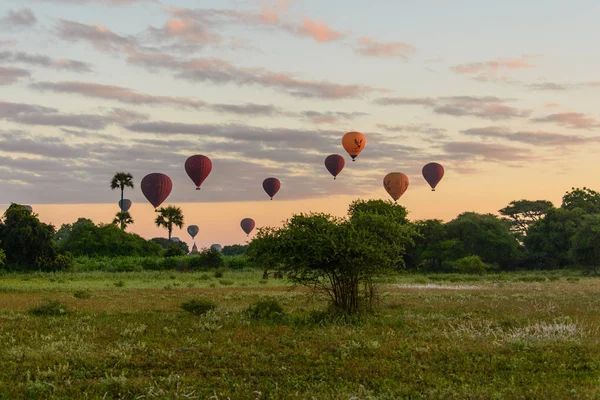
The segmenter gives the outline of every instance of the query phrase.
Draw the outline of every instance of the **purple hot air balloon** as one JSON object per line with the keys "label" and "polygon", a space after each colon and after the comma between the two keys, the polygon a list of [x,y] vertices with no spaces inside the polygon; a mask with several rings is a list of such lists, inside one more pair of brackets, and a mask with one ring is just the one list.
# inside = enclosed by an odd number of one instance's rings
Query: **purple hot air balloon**
{"label": "purple hot air balloon", "polygon": [[240,222],[241,227],[248,237],[249,235],[255,227],[255,222],[253,219],[249,218],[245,218]]}
{"label": "purple hot air balloon", "polygon": [[333,154],[326,157],[325,162],[325,166],[330,173],[334,176],[334,180],[336,179],[337,175],[341,172],[345,165],[345,160],[341,155],[337,154]]}
{"label": "purple hot air balloon", "polygon": [[266,179],[263,182],[263,188],[270,197],[272,201],[275,195],[279,190],[281,185],[279,180],[276,178],[271,177]]}
{"label": "purple hot air balloon", "polygon": [[439,182],[440,182],[444,175],[444,170],[443,166],[437,163],[433,162],[425,165],[422,170],[422,173],[426,181],[428,182],[432,189],[434,192],[436,187]]}
{"label": "purple hot air balloon", "polygon": [[156,208],[162,204],[168,197],[172,189],[172,181],[167,175],[160,173],[151,173],[144,177],[141,182],[141,190],[148,201]]}

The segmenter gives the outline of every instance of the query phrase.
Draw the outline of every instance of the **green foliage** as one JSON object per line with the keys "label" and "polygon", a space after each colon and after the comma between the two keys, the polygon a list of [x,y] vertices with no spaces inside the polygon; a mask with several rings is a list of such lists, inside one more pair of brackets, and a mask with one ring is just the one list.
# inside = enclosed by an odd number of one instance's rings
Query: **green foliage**
{"label": "green foliage", "polygon": [[82,299],[88,299],[92,297],[92,294],[90,290],[84,289],[86,290],[78,290],[73,293],[73,295],[75,298]]}
{"label": "green foliage", "polygon": [[28,313],[38,316],[60,316],[65,315],[69,312],[68,308],[57,300],[53,300],[44,304],[28,309]]}
{"label": "green foliage", "polygon": [[389,200],[366,200],[358,199],[351,203],[348,210],[348,214],[351,219],[361,214],[376,215],[384,216],[400,224],[408,224],[407,213],[408,215],[406,208]]}
{"label": "green foliage", "polygon": [[91,220],[83,218],[79,218],[74,224],[64,224],[58,232],[56,237],[56,241],[58,249],[64,251],[68,251],[76,257],[84,256],[95,257],[142,256],[159,255],[162,248],[156,244],[146,240],[137,234],[128,233],[111,224],[105,224],[95,225]]}
{"label": "green foliage", "polygon": [[589,214],[600,213],[600,193],[588,188],[584,187],[582,189],[573,187],[571,192],[566,192],[562,199],[562,203],[561,208],[568,210],[573,210],[577,208],[581,209],[584,213]]}
{"label": "green foliage", "polygon": [[157,237],[158,238],[152,238],[150,241],[159,245],[164,249],[167,249],[172,246],[176,246],[180,248],[184,253],[185,254],[189,254],[189,247],[187,243],[182,241],[174,240],[169,241],[169,240],[170,239]]}
{"label": "green foliage", "polygon": [[112,223],[120,227],[120,229],[124,230],[126,229],[128,225],[130,225],[134,223],[134,221],[129,212],[125,211],[119,211],[114,218]]}
{"label": "green foliage", "polygon": [[12,203],[5,212],[3,220],[0,224],[0,245],[6,256],[6,264],[25,269],[39,269],[47,271],[52,271],[69,267],[68,256],[58,259],[59,254],[54,246],[53,237],[55,233],[55,226],[40,222],[36,215],[28,211],[25,207]]}
{"label": "green foliage", "polygon": [[184,223],[184,219],[183,214],[181,208],[173,206],[169,206],[167,207],[161,207],[158,211],[159,215],[156,217],[155,222],[156,226],[166,228],[168,231],[168,240],[171,241],[172,233],[174,226],[182,228]]}
{"label": "green foliage", "polygon": [[228,269],[235,270],[240,270],[248,268],[254,268],[257,266],[244,255],[239,256],[230,256],[224,257],[225,264]]}
{"label": "green foliage", "polygon": [[6,255],[3,249],[1,247],[0,250],[0,268],[4,267],[6,262]]}
{"label": "green foliage", "polygon": [[187,254],[180,246],[176,245],[170,245],[164,252],[163,256],[166,257],[174,257],[183,256]]}
{"label": "green foliage", "polygon": [[551,209],[544,218],[534,224],[530,227],[524,240],[525,247],[530,258],[553,260],[558,266],[563,267],[572,264],[572,260],[569,256],[573,237],[582,220],[585,213],[582,208],[577,207],[572,209]]}
{"label": "green foliage", "polygon": [[457,260],[453,264],[454,268],[456,272],[468,274],[482,274],[488,271],[490,267],[477,255],[471,255]]}
{"label": "green foliage", "polygon": [[279,269],[281,265],[280,244],[279,232],[277,229],[270,227],[261,227],[258,230],[253,239],[248,246],[246,254],[247,259],[263,270],[263,275],[264,279],[268,279],[268,274],[270,270],[275,270]]}
{"label": "green foliage", "polygon": [[198,255],[194,255],[189,257],[190,261],[189,264],[190,268],[195,269],[217,269],[224,266],[224,258],[220,251],[210,248],[204,248]]}
{"label": "green foliage", "polygon": [[550,201],[542,200],[531,201],[522,199],[524,200],[511,201],[508,206],[498,211],[500,214],[506,217],[511,226],[511,231],[521,242],[530,226],[544,217],[550,209],[554,208],[553,204]]}
{"label": "green foliage", "polygon": [[219,267],[219,268],[215,270],[214,275],[215,278],[220,278],[224,277],[225,271],[225,269],[221,267]]}
{"label": "green foliage", "polygon": [[276,298],[272,297],[269,297],[262,299],[257,302],[250,305],[245,311],[245,315],[251,319],[257,320],[272,321],[280,321],[285,318],[286,314],[283,308],[279,303]]}
{"label": "green foliage", "polygon": [[261,229],[249,246],[248,256],[259,262],[282,263],[282,269],[293,283],[306,286],[329,297],[333,306],[348,314],[371,309],[375,298],[374,278],[390,273],[398,266],[403,266],[403,256],[408,245],[413,244],[412,239],[416,232],[411,225],[403,224],[403,218],[389,218],[399,212],[397,206],[383,202],[366,202],[356,201],[350,207],[351,219],[344,220],[320,213],[295,215],[280,229],[269,228]]}
{"label": "green foliage", "polygon": [[581,223],[576,229],[572,239],[571,255],[575,262],[584,267],[585,271],[595,271],[600,264],[600,214],[593,214],[584,217]]}
{"label": "green foliage", "polygon": [[236,244],[234,245],[228,245],[223,247],[222,251],[223,255],[228,256],[235,256],[244,255],[248,249],[248,245],[244,245]]}
{"label": "green foliage", "polygon": [[198,299],[192,299],[183,303],[179,306],[184,310],[195,315],[200,316],[204,315],[207,313],[216,309],[216,304],[210,300]]}
{"label": "green foliage", "polygon": [[449,238],[458,239],[462,245],[464,252],[460,257],[464,257],[468,255],[477,255],[483,259],[485,263],[497,264],[504,267],[511,266],[514,261],[519,255],[519,244],[515,237],[510,233],[508,224],[492,214],[480,214],[471,212],[461,214],[455,219],[447,223],[446,226]]}

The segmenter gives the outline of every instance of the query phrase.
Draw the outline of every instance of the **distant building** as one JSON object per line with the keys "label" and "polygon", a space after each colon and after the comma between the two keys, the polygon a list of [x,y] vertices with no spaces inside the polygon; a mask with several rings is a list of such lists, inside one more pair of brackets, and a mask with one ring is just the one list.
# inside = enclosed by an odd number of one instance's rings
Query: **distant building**
{"label": "distant building", "polygon": [[195,243],[194,243],[191,251],[190,254],[199,254],[199,252]]}

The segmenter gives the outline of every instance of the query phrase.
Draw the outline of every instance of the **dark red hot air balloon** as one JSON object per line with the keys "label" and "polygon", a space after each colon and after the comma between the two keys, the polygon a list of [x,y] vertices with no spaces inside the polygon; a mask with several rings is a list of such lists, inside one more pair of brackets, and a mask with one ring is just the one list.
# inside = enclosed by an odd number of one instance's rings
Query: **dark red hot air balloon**
{"label": "dark red hot air balloon", "polygon": [[334,180],[336,179],[337,175],[341,172],[345,165],[345,160],[341,155],[333,154],[326,157],[325,162],[325,166],[330,173],[334,176]]}
{"label": "dark red hot air balloon", "polygon": [[249,235],[255,227],[255,222],[253,219],[249,218],[244,218],[241,222],[241,227],[248,237]]}
{"label": "dark red hot air balloon", "polygon": [[156,208],[162,204],[168,197],[172,189],[172,181],[167,175],[160,173],[151,173],[144,177],[141,182],[141,190],[148,201]]}
{"label": "dark red hot air balloon", "polygon": [[281,185],[279,180],[275,178],[271,177],[272,178],[268,178],[263,181],[263,188],[270,197],[272,201],[275,195],[279,190]]}
{"label": "dark red hot air balloon", "polygon": [[212,169],[212,164],[211,160],[207,157],[203,155],[195,155],[188,158],[185,163],[185,170],[188,175],[196,185],[196,190],[200,190],[200,186],[210,173]]}
{"label": "dark red hot air balloon", "polygon": [[439,182],[440,182],[444,175],[444,170],[443,166],[437,163],[428,163],[422,168],[422,173],[426,181],[428,182],[432,189],[432,191],[435,191],[435,188]]}

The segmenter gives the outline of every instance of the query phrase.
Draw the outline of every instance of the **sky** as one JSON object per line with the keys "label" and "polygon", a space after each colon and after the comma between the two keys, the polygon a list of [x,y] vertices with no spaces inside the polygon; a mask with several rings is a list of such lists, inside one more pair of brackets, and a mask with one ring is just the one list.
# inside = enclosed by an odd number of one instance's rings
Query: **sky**
{"label": "sky", "polygon": [[[600,116],[595,101],[600,92],[600,54],[596,49],[600,4],[596,1],[535,1],[427,0],[423,1],[353,0],[3,0],[0,4],[0,210],[12,202],[32,205],[39,218],[58,227],[84,216],[99,223],[112,221],[121,194],[108,186],[114,172],[131,172],[136,188],[126,190],[135,224],[128,229],[147,238],[167,235],[152,223],[156,214],[139,189],[142,177],[155,171],[169,175],[174,187],[164,205],[177,205],[184,211],[185,226],[173,235],[192,244],[184,228],[198,224],[197,247],[243,243],[249,239],[240,228],[241,218],[252,217],[258,227],[279,225],[294,214],[320,211],[343,217],[354,199],[389,199],[381,181],[388,172],[403,172],[410,178],[409,188],[398,202],[407,207],[411,219],[439,218],[447,222],[466,210],[494,214],[514,199],[547,199],[558,205],[564,193],[572,187],[597,187]],[[213,171],[198,192],[183,168],[186,158],[199,153],[213,161]],[[343,134],[360,130],[368,140],[365,148],[353,163],[340,144]],[[441,162],[446,174],[433,193],[420,173],[428,162]],[[335,181],[325,168],[323,159],[330,154],[342,154],[347,161],[344,169]],[[263,190],[262,180],[276,176],[283,186],[272,202]]]}

